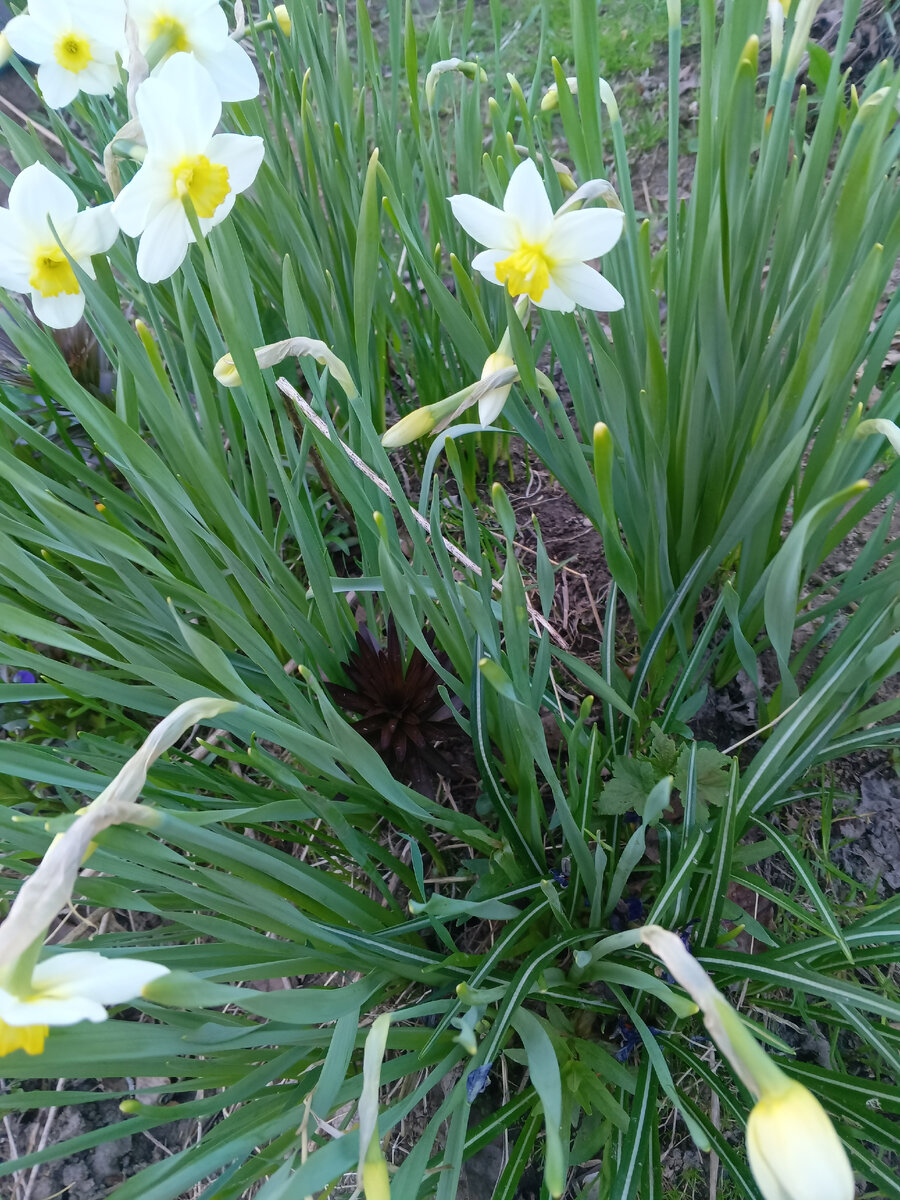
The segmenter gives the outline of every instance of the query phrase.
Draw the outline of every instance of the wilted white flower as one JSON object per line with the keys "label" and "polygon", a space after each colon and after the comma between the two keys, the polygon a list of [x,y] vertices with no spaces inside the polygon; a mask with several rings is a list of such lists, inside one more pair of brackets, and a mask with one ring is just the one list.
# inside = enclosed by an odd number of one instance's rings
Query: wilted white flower
{"label": "wilted white flower", "polygon": [[106,1006],[126,1002],[139,996],[148,983],[168,973],[168,969],[158,964],[128,958],[108,959],[96,952],[78,951],[53,956],[38,963],[23,995],[12,989],[7,978],[5,987],[0,985],[0,1056],[21,1048],[29,1055],[41,1054],[50,1026],[69,1026],[86,1020],[95,1023],[107,1020]]}
{"label": "wilted white flower", "polygon": [[139,87],[136,96],[137,113],[147,145],[147,154],[135,177],[124,187],[114,202],[115,215],[124,233],[141,238],[136,264],[141,278],[151,283],[167,278],[180,266],[194,237],[183,204],[183,197],[190,198],[204,234],[224,219],[232,209],[236,196],[252,184],[263,158],[264,146],[261,137],[214,132],[221,115],[221,101],[210,76],[191,54],[176,54]]}
{"label": "wilted white flower", "polygon": [[584,209],[554,214],[540,175],[533,161],[528,158],[515,169],[509,183],[501,210],[469,194],[449,198],[454,216],[473,238],[489,248],[475,256],[472,265],[487,281],[506,287],[514,297],[526,295],[540,308],[569,312],[578,304],[599,311],[615,311],[625,306],[622,295],[587,262],[606,253],[617,243],[624,227],[624,214],[614,209]]}
{"label": "wilted white flower", "polygon": [[67,328],[77,323],[84,311],[85,299],[64,249],[83,271],[92,276],[91,256],[107,251],[119,233],[111,203],[78,211],[78,200],[69,187],[42,164],[34,164],[21,171],[10,188],[8,209],[0,209],[0,285],[12,291],[29,294],[37,317],[52,328]]}
{"label": "wilted white flower", "polygon": [[240,101],[253,98],[259,94],[259,79],[255,66],[245,50],[230,37],[226,15],[217,0],[127,0],[128,13],[137,28],[139,49],[151,58],[160,53],[163,62],[179,52],[191,52],[212,77],[220,98],[225,101]]}
{"label": "wilted white flower", "polygon": [[12,18],[5,27],[4,33],[13,49],[21,57],[38,64],[37,81],[45,101],[50,107],[58,108],[69,104],[80,91],[90,94],[110,94],[120,81],[116,56],[125,52],[125,0],[30,0],[27,12]]}

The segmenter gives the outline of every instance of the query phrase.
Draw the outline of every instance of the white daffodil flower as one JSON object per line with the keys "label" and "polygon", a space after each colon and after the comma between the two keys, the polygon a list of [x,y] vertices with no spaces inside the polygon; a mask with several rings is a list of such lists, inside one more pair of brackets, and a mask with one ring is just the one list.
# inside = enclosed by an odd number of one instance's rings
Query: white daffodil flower
{"label": "white daffodil flower", "polygon": [[152,62],[159,54],[163,63],[179,52],[191,52],[212,77],[221,100],[230,102],[252,99],[259,94],[259,78],[253,62],[240,44],[230,38],[226,15],[217,0],[126,0],[128,13],[137,30],[139,48]]}
{"label": "white daffodil flower", "polygon": [[85,299],[66,253],[92,278],[91,256],[108,251],[119,232],[110,203],[78,212],[78,200],[67,185],[42,164],[33,164],[22,171],[13,182],[9,195],[9,209],[0,209],[0,285],[12,291],[29,294],[36,317],[55,329],[74,326],[82,316]]}
{"label": "white daffodil flower", "polygon": [[29,1055],[41,1054],[50,1027],[73,1025],[85,1020],[96,1023],[107,1019],[106,1005],[123,1003],[140,996],[143,988],[152,981],[168,973],[168,969],[158,964],[129,958],[109,959],[92,951],[77,951],[53,956],[37,964],[32,973],[29,987],[23,996],[0,986],[0,1056],[21,1048]]}
{"label": "white daffodil flower", "polygon": [[554,214],[535,163],[528,158],[516,168],[509,183],[501,210],[474,196],[462,195],[449,198],[453,214],[469,235],[488,248],[474,257],[472,265],[488,282],[507,287],[513,297],[527,295],[540,308],[569,312],[579,305],[599,311],[617,311],[624,306],[624,298],[597,270],[587,265],[587,261],[605,254],[617,243],[624,227],[624,214],[614,209],[584,209]]}
{"label": "white daffodil flower", "polygon": [[214,132],[221,115],[221,101],[211,77],[191,54],[176,54],[165,63],[158,74],[146,80],[136,92],[136,108],[147,146],[147,154],[135,177],[122,189],[114,203],[115,216],[125,234],[141,238],[136,265],[141,278],[151,284],[169,277],[181,264],[194,237],[183,204],[183,197],[190,198],[204,234],[228,216],[237,195],[252,184],[263,158],[264,144],[260,137]]}
{"label": "white daffodil flower", "polygon": [[125,0],[30,0],[27,12],[12,18],[5,27],[4,32],[12,48],[20,57],[38,64],[37,81],[44,99],[50,107],[59,108],[69,104],[80,91],[94,95],[112,93],[119,82],[119,70],[115,56],[125,54]]}

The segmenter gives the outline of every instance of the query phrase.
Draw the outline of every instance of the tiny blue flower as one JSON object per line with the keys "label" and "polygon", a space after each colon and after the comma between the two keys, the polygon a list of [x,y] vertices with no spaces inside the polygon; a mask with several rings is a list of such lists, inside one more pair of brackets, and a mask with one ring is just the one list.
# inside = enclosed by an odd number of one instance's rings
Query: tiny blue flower
{"label": "tiny blue flower", "polygon": [[476,1097],[486,1090],[488,1085],[490,1072],[493,1064],[487,1063],[471,1071],[467,1078],[467,1099],[469,1103],[472,1103]]}

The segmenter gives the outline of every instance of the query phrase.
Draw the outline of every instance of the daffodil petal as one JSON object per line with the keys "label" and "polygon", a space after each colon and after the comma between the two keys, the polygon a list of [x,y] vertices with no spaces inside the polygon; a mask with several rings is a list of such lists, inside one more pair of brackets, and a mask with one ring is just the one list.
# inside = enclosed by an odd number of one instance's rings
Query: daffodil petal
{"label": "daffodil petal", "polygon": [[90,95],[110,95],[115,89],[119,81],[119,75],[118,68],[114,65],[97,61],[93,61],[75,77],[80,91]]}
{"label": "daffodil petal", "polygon": [[231,190],[218,207],[211,218],[200,218],[198,222],[202,233],[205,235],[213,228],[222,222],[230,213],[234,205],[236,198],[236,193]]}
{"label": "daffodil petal", "polygon": [[[97,43],[99,51],[108,48],[113,50],[125,48],[125,8],[121,0],[89,0],[89,3],[81,3],[78,10],[78,26]],[[33,9],[33,0],[29,7]]]}
{"label": "daffodil petal", "polygon": [[500,249],[490,249],[480,252],[472,261],[472,268],[479,272],[489,282],[505,286],[497,277],[496,266],[508,256],[508,249],[502,248]]}
{"label": "daffodil petal", "polygon": [[23,1000],[0,989],[0,1019],[9,1025],[20,1027],[37,1025],[58,1026],[68,1026],[87,1020],[95,1023],[103,1021],[108,1017],[105,1008],[95,1000],[79,996],[62,999],[42,998]]}
{"label": "daffodil petal", "polygon": [[158,151],[173,159],[185,154],[203,152],[221,118],[221,101],[208,74],[192,55],[179,52],[164,62],[158,73],[145,81],[138,89],[136,96],[137,112],[150,153]]}
{"label": "daffodil petal", "polygon": [[122,231],[131,236],[138,236],[159,209],[172,201],[172,189],[171,172],[160,162],[149,156],[133,178],[121,191],[114,202],[114,215]]}
{"label": "daffodil petal", "polygon": [[51,30],[38,21],[33,14],[14,16],[6,25],[3,31],[17,55],[31,62],[39,62],[51,56],[53,52],[53,36]]}
{"label": "daffodil petal", "polygon": [[255,98],[259,94],[260,82],[255,65],[241,45],[227,37],[214,53],[205,54],[195,50],[198,60],[211,76],[222,100],[230,102],[244,101]]}
{"label": "daffodil petal", "polygon": [[71,221],[77,213],[78,203],[76,196],[66,184],[42,164],[34,164],[19,173],[10,189],[8,203],[10,211],[21,220],[31,224],[48,214],[60,233],[63,224]]}
{"label": "daffodil petal", "polygon": [[557,263],[582,262],[604,255],[618,242],[624,227],[624,213],[611,209],[592,209],[567,212],[555,218],[552,231],[545,247],[548,258]]}
{"label": "daffodil petal", "polygon": [[28,14],[34,18],[38,23],[52,30],[71,20],[65,0],[30,0],[27,9]]}
{"label": "daffodil petal", "polygon": [[171,276],[183,261],[190,243],[193,239],[188,221],[180,202],[172,201],[153,217],[142,233],[136,261],[138,271],[142,279],[149,283],[156,283]]}
{"label": "daffodil petal", "polygon": [[550,281],[539,300],[534,301],[537,307],[550,311],[570,312],[574,310],[576,301],[565,292],[554,280],[552,275]]}
{"label": "daffodil petal", "polygon": [[108,958],[96,952],[86,951],[76,951],[47,957],[35,967],[32,977],[32,986],[40,995],[55,999],[66,999],[75,996],[107,1005],[126,1002],[140,995],[144,986],[153,980],[168,973],[168,969],[156,963],[130,958]]}
{"label": "daffodil petal", "polygon": [[263,159],[265,147],[262,137],[223,133],[213,136],[205,152],[211,161],[225,165],[229,173],[229,185],[232,193],[239,193],[245,190],[253,183]]}
{"label": "daffodil petal", "polygon": [[512,385],[507,385],[502,387],[493,389],[480,398],[478,405],[479,424],[485,426],[492,424],[500,414],[506,403]]}
{"label": "daffodil petal", "polygon": [[[570,298],[574,303],[593,310],[607,312],[618,311],[624,307],[624,299],[615,287],[606,280],[599,272],[583,263],[579,262],[554,267],[551,273],[551,287],[553,283]],[[549,307],[542,298],[541,307]]]}
{"label": "daffodil petal", "polygon": [[26,251],[26,239],[20,222],[7,209],[0,209],[0,286],[17,292],[27,292],[30,288],[28,281],[31,270],[31,264]]}
{"label": "daffodil petal", "polygon": [[70,235],[67,240],[66,248],[73,258],[88,257],[106,252],[112,245],[118,235],[119,227],[114,215],[112,202],[83,210],[75,217]]}
{"label": "daffodil petal", "polygon": [[454,217],[469,235],[482,245],[493,248],[511,248],[516,243],[516,228],[514,223],[504,211],[474,196],[464,194],[450,197],[449,201]]}
{"label": "daffodil petal", "polygon": [[59,329],[69,328],[78,323],[84,313],[85,299],[83,292],[45,296],[33,289],[30,294],[33,309],[36,317],[49,327]]}
{"label": "daffodil petal", "polygon": [[553,224],[553,212],[539,172],[533,160],[527,158],[516,168],[511,177],[504,198],[503,211],[516,221],[522,240],[532,244],[543,243],[550,234]]}

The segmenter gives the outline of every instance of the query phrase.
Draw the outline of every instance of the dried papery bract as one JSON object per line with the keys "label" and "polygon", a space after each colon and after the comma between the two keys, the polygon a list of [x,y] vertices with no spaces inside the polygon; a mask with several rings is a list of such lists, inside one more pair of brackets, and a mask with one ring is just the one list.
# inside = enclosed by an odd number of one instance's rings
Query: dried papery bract
{"label": "dried papery bract", "polygon": [[[319,364],[328,367],[331,374],[340,385],[349,399],[353,399],[359,395],[359,391],[345,363],[321,340],[305,337],[293,337],[256,348],[254,354],[260,369],[275,366],[288,357],[311,357]],[[242,382],[231,354],[226,354],[216,362],[213,373],[218,382],[229,388],[240,386]]]}
{"label": "dried papery bract", "polygon": [[92,840],[108,826],[125,822],[153,825],[153,812],[140,807],[138,803],[150,766],[192,726],[236,707],[235,702],[209,697],[202,697],[181,704],[156,726],[140,748],[126,763],[113,780],[48,850],[38,868],[22,885],[0,930],[0,984],[17,961],[40,940],[59,911],[69,902],[79,868]]}

